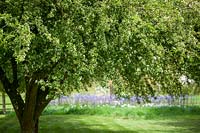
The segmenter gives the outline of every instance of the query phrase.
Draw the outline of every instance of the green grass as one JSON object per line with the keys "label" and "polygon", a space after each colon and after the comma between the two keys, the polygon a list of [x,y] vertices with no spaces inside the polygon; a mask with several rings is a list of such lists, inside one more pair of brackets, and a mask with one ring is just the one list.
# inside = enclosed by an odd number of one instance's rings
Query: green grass
{"label": "green grass", "polygon": [[[180,106],[148,107],[135,107],[105,106],[85,106],[75,105],[71,106],[67,105],[62,105],[58,106],[48,106],[43,113],[40,119],[40,124],[39,133],[67,133],[65,132],[73,133],[104,133],[108,132],[121,133],[175,133],[196,133],[200,131],[200,106]],[[12,112],[5,115],[0,115],[0,133],[16,133],[20,132],[19,125],[15,114]]]}
{"label": "green grass", "polygon": [[[200,131],[200,115],[194,115],[190,116],[188,115],[179,117],[164,119],[155,119],[151,120],[137,119],[138,120],[132,119],[127,119],[120,117],[108,117],[102,116],[80,115],[44,115],[46,116],[41,116],[40,121],[40,125],[39,132],[42,133],[68,133],[66,132],[73,133],[94,133],[92,132],[99,133],[113,132],[118,133],[129,133],[127,132],[134,133],[195,133]],[[20,132],[18,123],[16,117],[10,116],[0,116],[0,129],[1,133],[15,133]]]}
{"label": "green grass", "polygon": [[82,106],[76,105],[70,106],[64,105],[66,106],[61,105],[59,106],[48,106],[43,113],[43,115],[61,115],[65,114],[84,115],[89,115],[108,116],[119,117],[139,119],[157,119],[161,118],[178,116],[191,115],[200,115],[200,107],[198,106],[171,106],[151,107],[125,107],[115,106],[117,107],[111,106]]}
{"label": "green grass", "polygon": [[[40,119],[40,124],[39,133],[64,133],[68,132],[73,133],[88,133],[92,132],[103,133],[109,132],[122,133],[128,133],[126,132],[135,133],[190,133],[195,133],[200,131],[200,107],[198,106],[179,107],[175,106],[171,107],[137,107],[133,108],[125,107],[99,106],[80,106],[49,106],[44,112]],[[19,125],[16,117],[14,113],[12,113],[5,115],[0,115],[0,133],[15,133],[20,132]]]}

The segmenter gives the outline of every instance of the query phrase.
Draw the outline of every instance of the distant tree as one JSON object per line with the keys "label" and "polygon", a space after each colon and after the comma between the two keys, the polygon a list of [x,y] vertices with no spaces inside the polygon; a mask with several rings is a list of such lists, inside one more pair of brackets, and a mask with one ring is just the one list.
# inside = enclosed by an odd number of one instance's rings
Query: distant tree
{"label": "distant tree", "polygon": [[[185,24],[187,9],[184,8],[188,3],[181,0],[173,0],[165,1],[155,0],[151,1],[141,0],[75,0],[35,0],[31,2],[24,0],[1,0],[0,6],[0,79],[6,92],[10,98],[20,124],[21,132],[26,133],[34,133],[38,132],[38,125],[39,117],[44,109],[51,100],[57,96],[64,93],[69,93],[74,90],[82,88],[94,81],[100,81],[108,79],[113,79],[113,84],[117,85],[116,92],[119,93],[124,91],[132,94],[146,96],[150,94],[154,95],[156,90],[151,84],[157,84],[162,86],[160,90],[164,93],[177,94],[181,93],[181,85],[178,79],[182,74],[195,72],[186,71],[185,58],[188,58],[186,48],[189,46],[197,46],[197,39],[191,28]],[[196,61],[190,56],[191,61],[187,64],[191,65]],[[195,48],[192,48],[191,53],[199,54]],[[20,93],[25,93],[24,100]]]}
{"label": "distant tree", "polygon": [[[133,18],[131,22],[129,17],[123,21],[129,27],[125,32],[126,35],[122,36],[115,42],[109,42],[115,44],[115,49],[111,49],[109,50],[116,54],[109,53],[109,59],[111,55],[115,55],[114,60],[116,61],[115,66],[113,71],[117,72],[118,76],[112,81],[117,87],[118,89],[116,93],[128,91],[131,96],[133,94],[141,96],[154,95],[158,92],[161,94],[165,94],[178,95],[183,94],[182,85],[179,80],[182,75],[186,75],[188,78],[195,79],[196,82],[199,82],[199,53],[200,55],[199,48],[200,48],[198,36],[199,35],[200,13],[199,6],[200,2],[196,1],[185,1],[179,0],[159,1],[160,0],[149,1],[142,0],[133,3],[133,9],[129,12]],[[127,42],[121,42],[123,36],[128,38]]]}
{"label": "distant tree", "polygon": [[186,69],[188,78],[195,80],[195,81],[199,86],[200,84],[200,2],[196,0],[188,0],[186,5],[184,7],[183,5],[181,6],[185,8],[182,8],[182,14],[184,18],[185,22],[185,27],[189,29],[191,33],[192,35],[193,33],[193,38],[195,39],[195,43],[191,44],[188,42],[186,49],[187,49],[187,59],[185,62]]}

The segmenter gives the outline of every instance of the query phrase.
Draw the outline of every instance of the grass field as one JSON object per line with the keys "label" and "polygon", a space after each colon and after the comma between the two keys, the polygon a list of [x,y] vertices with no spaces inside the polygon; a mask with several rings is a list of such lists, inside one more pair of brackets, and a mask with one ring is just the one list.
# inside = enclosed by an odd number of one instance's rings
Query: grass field
{"label": "grass field", "polygon": [[[42,116],[40,119],[40,127],[39,132],[42,133],[68,133],[66,132],[73,133],[94,133],[92,132],[99,133],[113,132],[116,133],[170,133],[196,133],[200,131],[200,116],[198,115],[177,117],[165,119],[155,119],[151,120],[137,119],[127,119],[120,117],[105,117],[101,116],[81,115],[45,115],[47,116]],[[18,123],[16,117],[6,116],[1,115],[0,118],[0,132],[3,133],[16,133],[20,132]]]}
{"label": "grass field", "polygon": [[136,118],[143,119],[154,119],[167,118],[176,116],[195,115],[200,115],[200,106],[161,106],[155,107],[157,106],[151,107],[144,107],[136,106],[138,107],[133,107],[111,106],[107,105],[103,106],[93,106],[87,105],[83,106],[77,105],[61,105],[57,106],[49,106],[44,110],[43,115],[64,115],[62,114],[70,115],[90,115],[107,116],[120,117],[138,119]]}
{"label": "grass field", "polygon": [[[200,106],[162,106],[146,107],[138,106],[134,107],[122,106],[113,106],[107,105],[103,106],[81,105],[55,105],[57,106],[49,105],[45,110],[40,118],[40,122],[39,133],[95,133],[105,133],[109,132],[114,133],[196,133],[200,132]],[[15,115],[14,112],[9,112],[5,115],[0,115],[0,133],[16,133],[20,132],[19,124]],[[9,99],[6,100],[10,103]]]}
{"label": "grass field", "polygon": [[[42,133],[88,133],[92,132],[103,133],[109,132],[120,133],[178,133],[198,133],[200,130],[200,106],[176,107],[178,106],[170,107],[137,107],[133,108],[125,107],[119,107],[105,106],[93,107],[87,106],[83,107],[77,106],[72,107],[62,106],[49,106],[44,112],[40,119],[40,125],[39,132]],[[16,133],[20,132],[19,125],[16,117],[14,113],[12,113],[5,115],[0,115],[0,133]]]}

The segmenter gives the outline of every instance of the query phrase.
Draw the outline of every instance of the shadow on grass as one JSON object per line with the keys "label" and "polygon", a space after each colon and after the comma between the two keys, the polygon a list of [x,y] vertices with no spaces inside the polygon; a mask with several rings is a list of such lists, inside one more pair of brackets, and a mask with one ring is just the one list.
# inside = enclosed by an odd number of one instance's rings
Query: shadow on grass
{"label": "shadow on grass", "polygon": [[[106,124],[94,118],[89,118],[88,121],[86,116],[71,116],[67,115],[59,116],[54,115],[52,116],[43,116],[40,118],[40,122],[39,133],[85,133],[139,133],[136,131],[129,130],[123,127],[120,127],[120,125],[111,125],[112,121],[106,122]],[[15,115],[0,115],[0,133],[19,133],[20,131],[18,121]]]}
{"label": "shadow on grass", "polygon": [[[155,124],[157,124],[163,127],[170,127],[175,129],[179,129],[174,131],[177,132],[177,131],[183,133],[199,133],[200,131],[200,115],[198,116],[188,116],[188,118],[186,118],[180,119],[182,118],[174,119],[170,120],[172,121],[166,122],[159,122]],[[192,118],[189,118],[190,117]]]}
{"label": "shadow on grass", "polygon": [[54,115],[53,117],[48,117],[46,116],[42,117],[41,121],[40,132],[43,133],[47,133],[45,132],[52,133],[63,133],[67,132],[72,133],[139,133],[136,131],[130,130],[118,124],[114,123],[112,117],[108,118],[108,117],[90,116],[76,115],[77,116],[73,115],[57,116]]}
{"label": "shadow on grass", "polygon": [[18,133],[20,132],[19,128],[19,124],[17,119],[13,113],[11,114],[13,115],[7,114],[9,115],[0,115],[0,133]]}
{"label": "shadow on grass", "polygon": [[[149,120],[140,119],[136,120],[132,119],[127,119],[112,117],[95,116],[83,115],[50,115],[46,116],[41,116],[40,120],[40,124],[39,133],[95,133],[198,133],[200,130],[200,115],[195,115],[197,116],[191,115],[171,118],[167,119]],[[20,131],[18,122],[16,116],[12,114],[13,115],[0,115],[0,133],[19,133]]]}
{"label": "shadow on grass", "polygon": [[46,130],[48,129],[42,130],[40,128],[40,132],[43,133],[48,133],[46,132],[51,133],[68,133],[66,132],[73,133],[140,133],[137,131],[129,131],[125,130],[117,131],[102,129],[90,129],[90,127],[87,128],[81,127],[74,129],[67,129],[59,128],[55,129],[58,131]]}

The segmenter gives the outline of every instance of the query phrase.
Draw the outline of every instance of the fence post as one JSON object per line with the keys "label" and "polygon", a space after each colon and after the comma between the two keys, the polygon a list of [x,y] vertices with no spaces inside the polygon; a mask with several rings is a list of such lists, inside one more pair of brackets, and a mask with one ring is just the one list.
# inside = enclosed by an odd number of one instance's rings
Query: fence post
{"label": "fence post", "polygon": [[6,99],[5,94],[6,93],[2,92],[2,111],[4,115],[6,112]]}
{"label": "fence post", "polygon": [[109,91],[110,95],[110,99],[113,94],[113,90],[114,92],[113,87],[112,80],[109,80],[108,83]]}
{"label": "fence post", "polygon": [[59,106],[62,102],[61,99],[61,95],[59,95],[58,100],[58,104]]}

